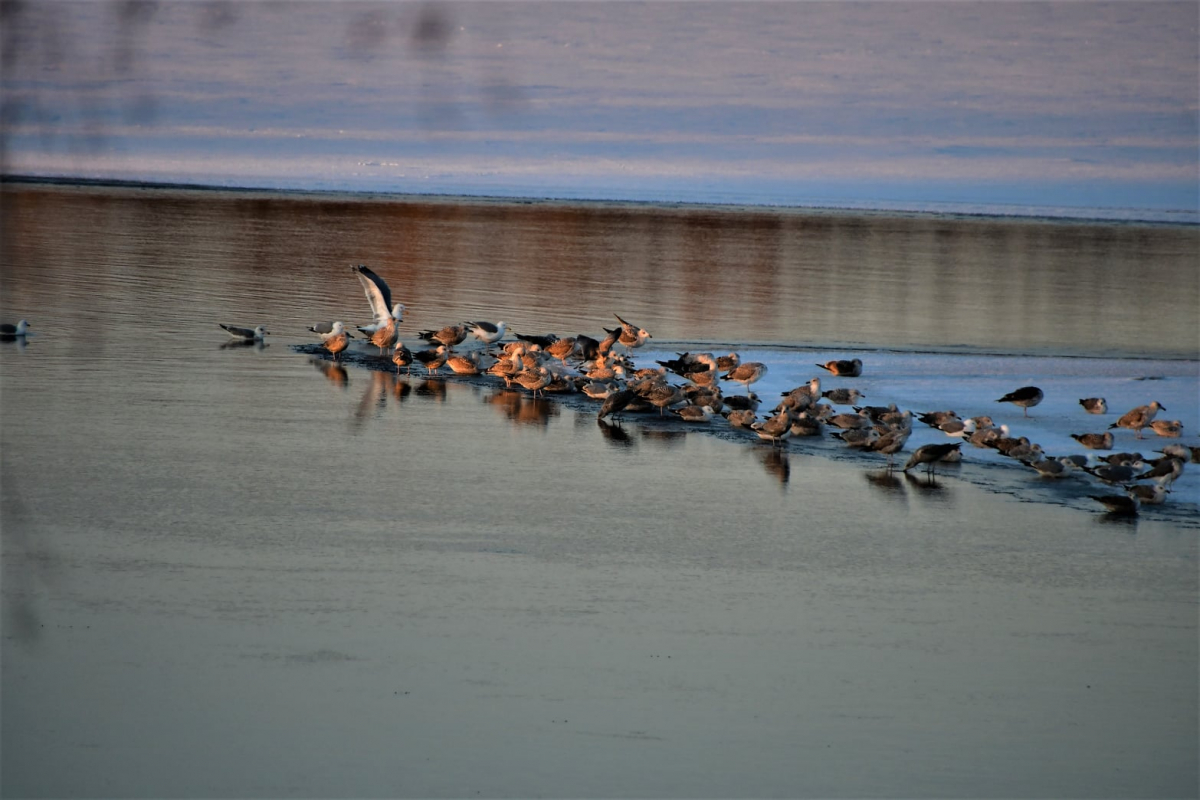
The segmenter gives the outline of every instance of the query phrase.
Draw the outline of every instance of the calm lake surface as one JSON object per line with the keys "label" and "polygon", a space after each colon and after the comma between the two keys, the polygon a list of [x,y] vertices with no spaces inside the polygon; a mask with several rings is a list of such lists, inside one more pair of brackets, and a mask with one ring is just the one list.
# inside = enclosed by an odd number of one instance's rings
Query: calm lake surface
{"label": "calm lake surface", "polygon": [[[473,319],[506,320],[517,332],[599,333],[615,312],[652,330],[658,347],[718,344],[1197,359],[1200,345],[1196,228],[609,205],[598,206],[5,185],[0,306],[5,322],[28,317],[36,333],[26,344],[0,343],[4,619],[0,783],[4,796],[617,797],[1177,797],[1197,795],[1197,530],[1151,519],[1130,524],[989,492],[950,476],[933,484],[812,456],[782,461],[767,449],[637,424],[601,436],[593,414],[489,387],[331,365],[297,351],[315,321],[368,322],[367,303],[348,265],[369,263],[407,305],[404,332]],[[268,326],[268,346],[229,348],[216,322]]]}

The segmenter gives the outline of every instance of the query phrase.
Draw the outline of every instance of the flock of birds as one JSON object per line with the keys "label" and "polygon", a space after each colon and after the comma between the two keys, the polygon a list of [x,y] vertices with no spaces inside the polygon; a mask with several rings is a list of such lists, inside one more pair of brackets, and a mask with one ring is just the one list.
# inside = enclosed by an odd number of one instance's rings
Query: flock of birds
{"label": "flock of birds", "polygon": [[[352,267],[369,301],[374,321],[356,330],[399,370],[424,369],[430,376],[445,368],[458,375],[491,375],[539,396],[557,392],[579,392],[599,403],[597,418],[603,421],[635,413],[671,414],[686,422],[708,424],[721,417],[732,429],[742,429],[781,449],[790,438],[821,436],[826,430],[848,447],[887,456],[887,470],[895,469],[895,456],[904,450],[916,419],[958,440],[917,446],[901,469],[905,472],[922,466],[932,480],[938,465],[961,460],[963,443],[993,449],[1053,480],[1081,472],[1110,487],[1122,487],[1125,492],[1088,495],[1114,515],[1136,515],[1141,504],[1162,504],[1187,463],[1200,461],[1200,448],[1173,443],[1158,450],[1164,455],[1152,459],[1134,451],[1097,455],[1114,447],[1113,429],[1131,430],[1139,440],[1147,427],[1160,437],[1180,437],[1182,422],[1155,419],[1165,407],[1156,401],[1126,412],[1102,434],[1077,434],[1072,437],[1093,454],[1051,457],[1027,438],[1011,436],[1007,425],[996,425],[988,415],[962,419],[953,411],[914,412],[890,406],[858,405],[865,395],[853,388],[822,389],[819,376],[781,395],[779,403],[759,418],[761,400],[749,387],[764,377],[769,368],[761,362],[742,362],[736,352],[717,357],[710,353],[682,353],[651,368],[636,368],[631,353],[652,338],[647,331],[615,315],[619,324],[602,337],[514,334],[514,341],[501,342],[509,331],[505,322],[469,321],[417,333],[426,346],[412,351],[400,340],[399,329],[406,306],[394,302],[387,282],[365,265]],[[331,321],[309,326],[336,361],[354,338],[343,321]],[[1045,398],[1042,389],[1026,385],[997,399],[1021,407],[1025,416]],[[816,366],[837,377],[850,378],[862,375],[861,359],[832,360]],[[261,341],[269,332],[264,329],[220,325],[238,340]],[[1085,398],[1078,401],[1087,414],[1107,414],[1104,398]],[[724,394],[722,382],[744,386],[745,394]],[[469,337],[483,346],[456,352]]]}

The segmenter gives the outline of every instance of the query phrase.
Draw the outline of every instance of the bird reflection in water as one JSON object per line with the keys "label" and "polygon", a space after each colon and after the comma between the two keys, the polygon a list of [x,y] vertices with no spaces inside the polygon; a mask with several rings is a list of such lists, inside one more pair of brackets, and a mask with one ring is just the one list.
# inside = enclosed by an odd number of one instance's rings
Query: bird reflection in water
{"label": "bird reflection in water", "polygon": [[415,387],[415,395],[420,398],[437,402],[445,402],[447,394],[447,389],[445,381],[425,379]]}
{"label": "bird reflection in water", "polygon": [[308,362],[319,371],[332,383],[343,388],[348,385],[348,374],[345,368],[334,362],[318,358],[310,358]]}
{"label": "bird reflection in water", "polygon": [[666,430],[650,428],[642,428],[642,438],[655,444],[665,449],[677,447],[682,444],[686,435],[686,431],[678,430]]}
{"label": "bird reflection in water", "polygon": [[535,398],[529,395],[509,390],[497,390],[486,396],[484,401],[501,411],[508,420],[521,424],[544,427],[548,424],[550,418],[559,414],[558,404],[553,401],[542,398]]}
{"label": "bird reflection in water", "polygon": [[790,478],[790,456],[784,449],[773,448],[753,448],[758,458],[768,474],[776,478],[780,483],[782,488],[786,488]]}
{"label": "bird reflection in water", "polygon": [[636,446],[636,441],[620,425],[607,422],[603,420],[595,420],[598,426],[604,439],[612,445],[623,448],[631,448]]}
{"label": "bird reflection in water", "polygon": [[863,474],[869,485],[882,491],[884,495],[896,499],[902,499],[906,497],[904,484],[894,471],[890,470],[868,471]]}
{"label": "bird reflection in water", "polygon": [[351,429],[357,432],[368,419],[378,416],[386,408],[388,394],[396,380],[395,376],[390,372],[377,371],[370,372],[371,378],[364,390],[351,421]]}
{"label": "bird reflection in water", "polygon": [[265,349],[269,344],[260,339],[230,339],[220,344],[219,349],[223,350],[230,349],[244,349],[251,348],[257,351]]}
{"label": "bird reflection in water", "polygon": [[406,380],[395,380],[392,387],[393,395],[397,401],[402,401],[408,398],[412,392],[413,388],[410,382]]}
{"label": "bird reflection in water", "polygon": [[931,474],[920,476],[910,473],[902,473],[908,486],[916,490],[917,494],[944,502],[951,500],[953,496],[943,484],[938,482],[936,474]]}

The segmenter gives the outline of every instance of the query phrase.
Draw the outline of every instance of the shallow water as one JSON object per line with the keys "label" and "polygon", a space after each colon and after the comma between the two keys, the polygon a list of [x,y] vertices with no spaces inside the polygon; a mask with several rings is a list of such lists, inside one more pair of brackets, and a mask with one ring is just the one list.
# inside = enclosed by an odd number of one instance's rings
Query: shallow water
{"label": "shallow water", "polygon": [[[602,430],[589,410],[455,381],[423,381],[309,358],[303,325],[336,317],[365,322],[366,303],[347,265],[372,263],[409,307],[408,331],[469,317],[506,318],[519,330],[596,332],[614,310],[651,328],[663,353],[675,342],[766,342],[802,375],[799,344],[856,342],[894,374],[871,377],[874,392],[933,386],[921,370],[963,378],[947,355],[885,352],[898,343],[1057,352],[1125,350],[1110,326],[1081,334],[1084,316],[1060,295],[1025,288],[1053,271],[1036,254],[1065,261],[1087,231],[1111,243],[1110,274],[1134,271],[1133,251],[1156,253],[1152,280],[1179,281],[1177,250],[1196,244],[1191,229],[1069,226],[1020,225],[1028,266],[1005,273],[1058,324],[1005,326],[1005,312],[966,289],[997,281],[938,267],[909,277],[934,299],[883,308],[890,255],[916,263],[913,229],[948,226],[965,263],[986,264],[999,235],[984,221],[819,219],[824,235],[769,232],[801,225],[801,218],[621,209],[382,204],[237,195],[5,189],[3,317],[28,316],[38,334],[24,346],[0,342],[3,480],[3,794],[15,796],[476,796],[1187,796],[1197,784],[1197,535],[1186,520],[1148,514],[1133,524],[1110,520],[1075,499],[1055,504],[979,487],[973,463],[930,484],[824,451],[787,453],[649,422]],[[1196,311],[1168,292],[1119,312],[1102,304],[1118,331],[1194,328]],[[216,321],[269,325],[267,347],[226,348]],[[971,357],[984,391],[1020,373],[1020,359]],[[1120,361],[1065,358],[1088,379],[1119,381],[1104,371]],[[1195,375],[1194,361],[1158,361],[1179,393]],[[1051,397],[1042,410],[1048,435],[1061,437],[1065,410]],[[1180,357],[1192,351],[1160,341],[1143,355]]]}

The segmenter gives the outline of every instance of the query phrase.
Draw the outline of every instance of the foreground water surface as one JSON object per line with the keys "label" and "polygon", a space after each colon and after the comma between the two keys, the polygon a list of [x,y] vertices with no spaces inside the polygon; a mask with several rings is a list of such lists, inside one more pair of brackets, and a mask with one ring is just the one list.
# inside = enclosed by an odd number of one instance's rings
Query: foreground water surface
{"label": "foreground water surface", "polygon": [[[408,306],[408,332],[471,318],[504,319],[521,332],[597,333],[615,311],[651,329],[658,354],[699,342],[741,348],[798,364],[845,349],[897,368],[870,387],[899,397],[924,368],[967,383],[960,400],[1029,371],[1137,397],[1159,387],[1184,397],[1197,372],[1196,231],[1190,228],[620,207],[581,207],[9,186],[4,189],[3,318],[28,317],[38,335],[0,346],[3,480],[3,793],[10,796],[1190,796],[1197,786],[1197,531],[1185,516],[1163,514],[1128,523],[977,480],[977,464],[930,483],[826,452],[770,449],[648,422],[601,430],[590,410],[471,383],[404,377],[307,356],[305,326],[326,319],[366,322],[367,305],[348,265],[370,263]],[[269,326],[267,347],[225,348],[219,321]],[[1075,398],[1049,397],[1039,414],[1054,437]],[[1196,407],[1177,416],[1195,444]]]}

